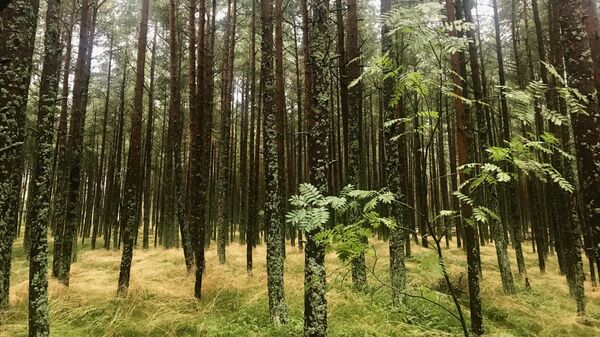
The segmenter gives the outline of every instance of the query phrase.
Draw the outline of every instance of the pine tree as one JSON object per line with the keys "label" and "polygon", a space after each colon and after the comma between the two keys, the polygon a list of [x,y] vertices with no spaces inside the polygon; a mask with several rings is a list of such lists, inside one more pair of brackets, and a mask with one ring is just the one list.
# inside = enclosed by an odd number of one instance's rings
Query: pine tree
{"label": "pine tree", "polygon": [[47,263],[48,245],[48,232],[50,208],[54,130],[54,116],[57,106],[58,86],[60,79],[61,48],[60,41],[60,0],[49,0],[47,4],[45,23],[44,50],[44,56],[39,96],[36,137],[36,145],[31,188],[29,192],[32,199],[31,207],[28,213],[29,235],[30,248],[29,259],[29,336],[36,337],[42,337],[49,336],[48,289]]}
{"label": "pine tree", "polygon": [[258,156],[259,152],[258,132],[256,132],[257,136],[255,136],[255,129],[260,129],[260,114],[256,105],[256,24],[256,0],[252,0],[252,6],[250,30],[251,39],[250,56],[250,116],[250,128],[249,161],[250,175],[249,173],[248,202],[247,217],[248,219],[246,231],[246,269],[248,274],[252,274],[253,264],[253,248],[255,247],[257,239],[255,233],[257,233],[257,199],[258,177],[258,164],[259,160]]}
{"label": "pine tree", "polygon": [[148,112],[146,134],[144,144],[144,162],[143,177],[144,175],[143,203],[144,207],[143,212],[143,249],[149,249],[149,234],[151,221],[151,210],[153,201],[156,209],[156,200],[152,198],[153,187],[152,180],[153,175],[152,162],[153,153],[155,106],[154,107],[155,83],[156,55],[157,35],[158,26],[155,23],[151,52],[150,73],[150,82],[148,90]]}
{"label": "pine tree", "polygon": [[90,74],[89,70],[91,58],[95,25],[96,1],[82,0],[81,7],[80,34],[73,89],[73,99],[67,144],[67,155],[69,159],[68,188],[66,205],[61,207],[66,207],[66,215],[64,227],[64,233],[61,243],[61,250],[59,258],[58,278],[60,282],[67,286],[69,285],[70,270],[78,225],[79,215],[81,172],[81,165],[83,153],[83,147],[88,89]]}
{"label": "pine tree", "polygon": [[[406,286],[405,245],[410,245],[410,242],[406,242],[406,234],[402,228],[407,227],[406,223],[408,219],[405,205],[398,204],[390,208],[391,214],[395,220],[397,227],[390,232],[390,275],[392,288],[392,300],[395,305],[400,305],[404,300],[403,292]],[[386,150],[385,181],[401,203],[406,203],[407,199],[403,192],[407,187],[405,178],[406,162],[406,147],[407,141],[406,137],[402,137],[397,141],[393,141],[394,136],[404,134],[404,126],[396,124],[385,130],[384,135],[385,139],[384,144]],[[399,118],[398,114],[403,112],[403,106],[392,106],[392,101],[394,94],[394,80],[391,76],[384,81],[383,98],[384,117],[387,122]],[[396,55],[393,38],[389,34],[390,28],[385,24],[382,28],[382,52],[388,54],[389,59],[395,64]],[[391,0],[382,0],[381,9],[382,14],[387,14],[391,9]]]}
{"label": "pine tree", "polygon": [[0,125],[0,309],[8,307],[12,249],[17,227],[23,154],[25,111],[31,74],[32,58],[37,20],[39,1],[35,0],[12,0],[0,13],[0,27],[13,27],[9,29],[0,29],[0,88],[0,111],[3,121]]}
{"label": "pine tree", "polygon": [[288,319],[284,290],[284,257],[282,240],[284,236],[283,208],[282,191],[285,187],[281,185],[282,179],[278,177],[283,171],[279,169],[282,162],[279,157],[277,118],[275,108],[274,58],[273,27],[273,2],[269,0],[261,0],[261,78],[263,113],[263,134],[264,148],[266,196],[265,205],[265,217],[267,252],[267,266],[270,319],[276,324],[286,324]]}
{"label": "pine tree", "polygon": [[[109,56],[107,78],[107,82],[104,105],[102,136],[101,143],[99,173],[96,177],[96,190],[94,212],[94,229],[92,235],[92,242],[91,240],[92,249],[95,249],[97,236],[99,233],[100,222],[106,220],[101,214],[102,199],[103,195],[102,190],[104,179],[105,153],[107,145],[107,134],[108,120],[110,96],[113,52],[114,35],[110,36]],[[106,188],[103,193],[106,194]]]}
{"label": "pine tree", "polygon": [[[565,64],[568,77],[568,83],[582,95],[580,102],[585,108],[587,114],[582,114],[575,111],[570,111],[576,151],[578,160],[580,164],[580,185],[584,210],[584,221],[592,230],[592,235],[596,259],[600,256],[600,214],[596,211],[600,206],[600,168],[597,164],[600,160],[600,112],[600,107],[598,103],[594,84],[593,61],[589,50],[590,46],[586,32],[581,24],[584,15],[582,6],[580,1],[568,1],[560,2],[556,1],[552,3],[560,12],[559,23],[562,33],[562,44],[565,54]],[[578,313],[582,316],[585,312],[585,304],[583,298],[583,275],[579,274],[576,280],[576,286]],[[577,261],[568,261],[572,263],[582,263]]]}
{"label": "pine tree", "polygon": [[[481,306],[480,283],[480,273],[479,260],[480,256],[476,225],[472,219],[472,206],[463,201],[461,209],[461,216],[466,221],[465,234],[465,245],[467,252],[468,275],[469,291],[469,299],[471,314],[471,329],[476,335],[480,335],[484,333],[482,308]],[[474,122],[471,116],[469,109],[465,109],[460,115],[457,111],[457,141],[458,165],[464,165],[468,163],[476,162],[476,152],[477,152]],[[470,39],[469,48],[474,93],[475,99],[479,101],[481,98],[478,68],[477,69],[478,60],[474,51],[475,47],[475,41],[472,30],[467,34]],[[471,12],[473,3],[469,0],[459,0],[455,2],[457,8],[457,12],[462,11],[466,22],[473,23]],[[461,184],[470,178],[463,172],[459,173]],[[477,103],[477,115],[481,114],[481,103]],[[463,81],[463,92],[467,92],[467,88],[466,81]],[[466,73],[462,69],[460,73]]]}
{"label": "pine tree", "polygon": [[[68,99],[63,99],[61,103],[60,115],[58,124],[54,157],[54,182],[52,212],[52,228],[54,236],[54,246],[52,268],[52,277],[58,277],[60,264],[60,258],[65,222],[66,210],[64,206],[66,201],[68,170],[68,163],[66,153],[66,147],[68,128],[68,116],[69,112]],[[77,8],[77,0],[72,0],[70,4],[71,6],[63,39],[65,40],[65,47],[61,96],[65,98],[69,96],[69,80],[71,72],[72,48],[73,50],[72,41]]]}
{"label": "pine tree", "polygon": [[[363,161],[364,145],[362,139],[362,120],[363,116],[362,109],[362,83],[358,82],[349,89],[348,102],[348,130],[344,137],[344,142],[347,147],[346,157],[346,174],[348,183],[360,188],[367,189],[365,169]],[[348,0],[347,39],[348,58],[339,62],[348,62],[347,69],[347,79],[342,86],[352,83],[359,78],[361,70],[361,65],[359,41],[358,20],[358,6],[356,0]],[[362,253],[352,261],[352,277],[355,287],[359,288],[364,288],[367,284],[367,277],[365,257]],[[340,7],[337,11],[341,11]]]}
{"label": "pine tree", "polygon": [[217,250],[220,264],[226,263],[226,247],[231,224],[231,212],[232,208],[230,202],[231,194],[229,182],[231,169],[230,164],[230,154],[231,146],[230,142],[231,112],[231,100],[233,68],[233,55],[235,43],[235,32],[236,0],[228,0],[227,11],[227,20],[223,50],[224,50],[221,79],[221,108],[219,152],[219,176],[218,193],[219,197],[218,202],[218,216],[217,220],[218,228],[217,237],[218,235]]}
{"label": "pine tree", "polygon": [[123,238],[123,252],[121,262],[117,293],[121,296],[126,296],[128,290],[130,277],[134,240],[137,217],[139,195],[137,186],[143,182],[141,173],[142,165],[142,135],[143,95],[145,71],[145,61],[147,42],[148,23],[149,13],[149,0],[142,1],[136,68],[136,78],[134,102],[134,109],[131,119],[131,131],[129,145],[130,146],[127,163],[127,170],[125,180],[125,207],[122,213],[122,221],[124,225]]}
{"label": "pine tree", "polygon": [[[310,84],[310,107],[307,119],[307,130],[310,135],[308,142],[308,146],[310,165],[310,182],[324,194],[328,192],[330,187],[327,176],[330,169],[328,154],[330,129],[329,92],[330,79],[328,75],[331,64],[329,47],[332,41],[331,30],[329,23],[330,8],[328,0],[322,1],[311,0],[307,7],[312,14],[309,20],[304,23],[308,26],[308,63],[310,71],[310,77],[304,79]],[[317,240],[316,235],[320,232],[319,227],[306,232],[305,259],[304,308],[304,337],[310,337],[327,336],[327,310],[325,260],[325,246]]]}

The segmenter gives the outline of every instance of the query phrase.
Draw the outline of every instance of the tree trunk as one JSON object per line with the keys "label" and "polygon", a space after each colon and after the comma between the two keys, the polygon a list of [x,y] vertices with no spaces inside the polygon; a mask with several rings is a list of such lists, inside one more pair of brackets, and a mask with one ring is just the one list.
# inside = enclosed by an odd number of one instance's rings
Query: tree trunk
{"label": "tree trunk", "polygon": [[47,4],[46,17],[45,22],[46,26],[44,40],[44,55],[39,95],[36,144],[31,188],[30,193],[32,202],[30,211],[28,209],[29,237],[30,248],[29,256],[29,336],[42,337],[49,336],[48,291],[47,264],[48,240],[47,242],[50,209],[54,128],[54,112],[57,106],[58,85],[60,80],[60,68],[62,48],[60,44],[60,0],[49,0]]}
{"label": "tree trunk", "polygon": [[275,12],[274,16],[275,22],[275,41],[274,45],[275,55],[275,77],[274,96],[277,144],[278,178],[279,190],[282,206],[279,214],[282,225],[281,237],[283,248],[283,254],[285,257],[285,213],[288,196],[288,183],[291,178],[290,171],[289,155],[286,155],[286,146],[289,145],[289,139],[286,144],[286,136],[288,129],[286,111],[286,104],[284,70],[283,20],[283,0],[275,0]]}
{"label": "tree trunk", "polygon": [[583,17],[593,61],[593,68],[596,90],[600,93],[600,25],[597,10],[597,1],[591,0],[582,0],[583,10]]}
{"label": "tree trunk", "polygon": [[[329,72],[331,61],[328,48],[331,40],[331,34],[328,23],[330,11],[328,0],[311,0],[308,7],[312,13],[310,20],[306,21],[308,36],[308,63],[310,77],[305,79],[310,86],[310,102],[307,119],[308,124],[307,131],[309,132],[308,147],[310,163],[310,182],[324,194],[328,193],[329,189],[327,175],[330,168],[328,155],[330,118],[328,89],[330,83]],[[327,310],[325,260],[325,248],[323,244],[316,240],[316,236],[321,231],[317,228],[306,233],[305,262],[304,307],[304,337],[318,337],[327,335]]]}
{"label": "tree trunk", "polygon": [[[366,189],[367,184],[364,164],[362,160],[363,156],[363,147],[362,134],[360,129],[362,116],[362,83],[358,82],[349,89],[350,95],[346,93],[348,104],[344,126],[344,156],[345,160],[346,184],[351,184],[357,188]],[[356,0],[348,0],[347,41],[348,59],[344,57],[338,61],[344,64],[343,68],[346,69],[347,62],[347,73],[342,74],[340,66],[340,75],[342,114],[344,114],[344,95],[342,90],[347,89],[348,85],[358,79],[360,75],[361,67],[358,30],[358,9]],[[364,288],[367,284],[367,276],[364,252],[352,260],[352,278],[354,286],[359,289]],[[342,9],[340,5],[338,9],[338,15],[341,15]],[[343,30],[340,36],[343,42]],[[355,220],[351,218],[348,221],[352,222]],[[338,30],[340,25],[338,22]],[[346,76],[342,81],[343,76]]]}
{"label": "tree trunk", "polygon": [[81,8],[80,35],[73,90],[73,99],[67,147],[67,154],[69,159],[68,190],[66,205],[66,217],[60,257],[58,278],[60,282],[67,286],[69,285],[69,277],[73,251],[73,241],[76,236],[77,227],[79,219],[80,194],[81,168],[83,153],[84,128],[86,111],[89,80],[90,75],[88,65],[91,61],[91,47],[93,43],[94,17],[96,3],[88,0],[82,0]]}
{"label": "tree trunk", "polygon": [[[482,308],[481,308],[480,285],[479,247],[477,237],[477,230],[472,219],[472,211],[471,206],[466,203],[462,203],[461,214],[462,218],[466,221],[465,236],[465,244],[467,252],[468,275],[470,308],[471,312],[471,329],[476,335],[480,335],[484,333]],[[476,162],[477,143],[474,132],[473,121],[467,108],[462,115],[457,115],[457,141],[458,163],[460,165]],[[474,41],[474,33],[470,30],[468,35],[470,39],[469,47],[472,70],[472,74],[475,99],[479,101],[481,98],[479,78],[478,70],[476,64],[478,63]],[[465,22],[473,23],[471,12],[472,8],[472,4],[471,0],[459,0],[455,2],[458,9],[464,11]],[[469,178],[464,172],[460,172],[460,178],[461,184]],[[477,115],[481,114],[480,108],[480,104],[477,104],[478,110]],[[465,87],[463,83],[463,92]]]}
{"label": "tree trunk", "polygon": [[127,167],[125,182],[125,208],[122,213],[123,217],[122,221],[124,225],[123,240],[123,251],[120,268],[117,293],[121,296],[126,296],[128,290],[130,277],[131,265],[133,254],[134,236],[137,217],[136,213],[138,209],[138,200],[139,195],[137,186],[142,183],[141,175],[142,163],[142,135],[143,97],[145,70],[145,61],[147,41],[149,10],[149,0],[142,0],[141,13],[136,66],[136,78],[134,102],[134,109],[131,119],[131,129]]}
{"label": "tree trunk", "polygon": [[224,50],[221,81],[221,119],[220,132],[219,153],[220,171],[218,176],[219,180],[218,185],[218,219],[217,217],[218,229],[217,251],[220,264],[226,263],[226,247],[228,235],[231,224],[231,212],[232,206],[229,201],[231,196],[229,182],[229,178],[231,169],[230,164],[230,142],[231,106],[231,93],[232,87],[230,74],[233,72],[232,55],[235,36],[234,30],[236,10],[236,0],[229,0],[228,4],[226,30],[224,40]]}
{"label": "tree trunk", "polygon": [[[384,180],[390,189],[398,199],[398,203],[389,209],[398,226],[390,232],[390,276],[392,288],[392,301],[394,305],[401,305],[404,301],[404,290],[406,286],[406,276],[405,257],[406,233],[402,227],[407,227],[405,223],[408,219],[407,208],[400,203],[408,203],[405,195],[406,187],[405,173],[407,164],[406,149],[407,137],[402,137],[397,141],[392,141],[393,137],[404,133],[405,127],[395,122],[394,127],[386,128],[384,134],[386,155]],[[401,105],[395,106],[391,104],[394,93],[394,79],[388,76],[383,84],[383,113],[386,121],[393,120],[399,118],[399,114],[404,116]],[[382,28],[382,52],[388,54],[394,65],[397,57],[393,39],[389,34],[389,27],[385,24]],[[382,16],[391,10],[391,0],[382,0],[381,5]]]}
{"label": "tree trunk", "polygon": [[113,44],[114,36],[110,35],[109,59],[108,66],[107,83],[105,96],[103,120],[103,125],[100,155],[100,164],[97,176],[96,177],[96,190],[94,211],[93,230],[91,244],[94,250],[96,246],[96,240],[98,233],[98,227],[102,221],[107,220],[100,217],[100,211],[102,200],[102,187],[104,179],[104,167],[106,146],[107,130],[110,95],[112,62],[113,52]]}
{"label": "tree trunk", "polygon": [[[600,117],[600,106],[595,96],[596,90],[594,83],[593,61],[589,49],[588,35],[580,23],[584,16],[581,1],[554,1],[553,4],[559,9],[560,17],[560,25],[562,33],[562,45],[564,49],[566,70],[568,75],[567,79],[571,86],[589,100],[581,103],[585,108],[587,114],[581,114],[576,111],[570,111],[578,162],[580,166],[579,179],[584,208],[584,220],[591,229],[596,258],[600,257],[600,214],[597,210],[600,206],[600,168],[597,164],[600,160],[600,130],[598,124]],[[576,293],[578,314],[585,315],[584,291],[583,284],[583,275],[579,274],[576,280]],[[580,55],[574,58],[573,55]],[[575,260],[570,263],[577,263]]]}
{"label": "tree trunk", "polygon": [[[504,235],[503,221],[494,221],[491,223],[493,236],[495,243],[497,256],[497,260],[504,292],[507,294],[515,294],[514,282],[507,250],[507,244]],[[506,84],[503,60],[502,45],[500,37],[499,20],[498,10],[496,0],[492,0],[492,5],[494,13],[494,19],[496,46],[499,68],[500,95],[501,105],[501,112],[504,117],[508,119],[508,108],[504,90]],[[492,206],[498,206],[498,194],[496,188],[493,186],[488,189],[488,197]],[[492,130],[487,127],[488,139]],[[487,144],[492,145],[488,140]],[[514,214],[509,213],[511,217]],[[491,209],[498,209],[496,207]],[[511,209],[513,209],[511,204]]]}
{"label": "tree trunk", "polygon": [[259,144],[255,132],[255,125],[260,123],[260,120],[255,98],[256,94],[256,0],[252,0],[251,37],[251,53],[250,57],[251,61],[250,88],[250,110],[251,114],[250,131],[250,142],[249,146],[250,158],[250,175],[248,199],[248,209],[247,214],[248,220],[246,232],[246,267],[248,274],[252,274],[253,264],[253,247],[255,246],[257,238],[255,236],[257,224],[256,215],[257,217],[257,196],[255,192],[257,188],[258,180],[258,162]]}
{"label": "tree trunk", "polygon": [[[278,178],[282,172],[280,164],[283,164],[279,137],[280,133],[278,120],[282,111],[275,111],[275,109],[282,108],[281,102],[277,103],[275,99],[273,56],[273,2],[269,0],[261,0],[261,77],[263,113],[263,126],[266,194],[265,213],[265,223],[267,234],[266,240],[267,246],[267,278],[270,314],[271,320],[276,324],[287,324],[287,308],[285,303],[284,284],[284,260],[282,239],[284,234],[283,208],[282,191],[285,187],[282,183],[284,179]],[[276,0],[276,10],[281,11],[281,0]]]}
{"label": "tree trunk", "polygon": [[[143,194],[143,242],[142,246],[144,250],[149,248],[149,234],[151,218],[151,209],[157,207],[156,199],[152,200],[152,190],[153,192],[152,177],[153,138],[154,132],[154,96],[155,78],[156,56],[157,32],[157,24],[155,24],[153,36],[153,41],[152,45],[150,71],[150,83],[148,91],[148,109],[147,126],[144,147],[144,163],[143,174],[144,178],[143,187],[144,185]],[[155,225],[157,223],[151,222]]]}
{"label": "tree trunk", "polygon": [[1,29],[0,34],[0,63],[2,67],[0,74],[0,83],[3,89],[0,93],[0,113],[3,117],[4,122],[0,124],[0,155],[0,202],[0,309],[7,307],[9,299],[10,275],[12,248],[17,226],[21,184],[21,176],[23,161],[23,151],[25,115],[32,64],[32,58],[39,5],[39,0],[13,0],[0,13],[0,26],[18,28],[12,29]]}

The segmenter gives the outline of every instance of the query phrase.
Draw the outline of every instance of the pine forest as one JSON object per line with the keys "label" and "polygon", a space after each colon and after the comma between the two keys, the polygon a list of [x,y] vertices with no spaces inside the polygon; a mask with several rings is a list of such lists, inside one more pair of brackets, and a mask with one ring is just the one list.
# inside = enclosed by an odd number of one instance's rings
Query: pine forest
{"label": "pine forest", "polygon": [[0,0],[0,337],[259,337],[370,337],[403,336],[600,337],[600,0]]}

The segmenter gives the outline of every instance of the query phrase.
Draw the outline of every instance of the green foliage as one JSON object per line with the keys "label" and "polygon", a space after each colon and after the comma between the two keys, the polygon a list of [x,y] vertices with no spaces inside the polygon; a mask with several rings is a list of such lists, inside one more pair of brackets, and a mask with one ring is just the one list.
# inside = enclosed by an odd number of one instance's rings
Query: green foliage
{"label": "green foliage", "polygon": [[356,189],[351,185],[346,186],[341,192],[339,196],[325,196],[314,186],[310,184],[301,184],[299,188],[299,194],[290,197],[290,205],[295,208],[286,214],[286,221],[306,232],[318,230],[316,239],[336,252],[342,261],[347,261],[368,249],[368,238],[372,236],[374,230],[382,226],[392,229],[396,224],[392,219],[380,216],[377,211],[378,205],[390,205],[395,199],[395,195],[387,190],[373,191]]}
{"label": "green foliage", "polygon": [[[562,150],[558,141],[552,134],[546,133],[539,138],[542,140],[530,140],[521,136],[513,138],[507,147],[491,147],[487,149],[489,160],[495,163],[511,165],[519,172],[526,175],[536,177],[545,182],[549,181],[557,184],[563,190],[570,193],[574,192],[574,187],[572,183],[565,179],[553,166],[538,159],[543,155],[557,155],[562,157],[568,161],[573,160],[573,156]],[[504,172],[497,166],[495,177],[484,170],[483,174],[489,177],[488,181],[494,183],[507,182],[506,178],[511,176],[508,173]]]}
{"label": "green foliage", "polygon": [[[452,72],[448,56],[453,53],[466,50],[468,45],[468,38],[452,36],[448,33],[454,29],[458,31],[465,31],[473,28],[471,24],[461,21],[447,22],[444,6],[438,2],[431,1],[408,6],[397,6],[382,16],[383,22],[390,28],[388,34],[391,38],[401,38],[403,46],[402,53],[404,59],[417,60],[419,62],[409,62],[410,66],[396,66],[388,53],[371,61],[362,74],[352,85],[359,81],[369,80],[374,82],[392,78],[395,84],[394,93],[390,103],[391,108],[397,106],[403,97],[411,96],[415,97],[411,111],[416,111],[416,115],[434,122],[443,117],[441,111],[436,111],[434,102],[440,89],[443,95],[455,99],[454,85],[447,73]],[[385,121],[385,127],[388,128],[399,123],[411,123],[414,116],[409,116],[405,118]],[[416,132],[426,134],[435,128],[435,123],[430,125],[426,123],[419,127]],[[470,100],[464,98],[465,104],[471,104]],[[395,135],[393,140],[397,139],[400,135]]]}
{"label": "green foliage", "polygon": [[[574,191],[574,185],[563,177],[557,169],[547,162],[547,158],[559,156],[565,162],[573,161],[575,157],[563,149],[565,145],[553,134],[546,132],[540,135],[524,132],[523,135],[514,136],[510,141],[500,146],[490,147],[486,149],[488,156],[486,163],[471,163],[458,168],[472,176],[462,187],[468,187],[469,192],[479,188],[483,185],[493,185],[501,183],[510,183],[515,175],[523,175],[536,178],[544,182],[555,183],[563,190],[569,193]],[[505,88],[506,95],[511,111],[511,115],[522,124],[525,130],[535,129],[536,115],[558,127],[569,124],[568,116],[548,109],[544,102],[549,89],[542,81],[531,81],[525,89],[517,90],[509,87]],[[563,86],[556,88],[556,92],[565,104],[570,114],[586,113],[581,103],[586,101],[576,90],[568,87],[566,80],[561,77],[552,66],[546,65],[549,71]],[[456,194],[461,201],[476,206],[469,197],[461,193]],[[488,214],[480,211],[475,214],[476,220],[485,222]]]}

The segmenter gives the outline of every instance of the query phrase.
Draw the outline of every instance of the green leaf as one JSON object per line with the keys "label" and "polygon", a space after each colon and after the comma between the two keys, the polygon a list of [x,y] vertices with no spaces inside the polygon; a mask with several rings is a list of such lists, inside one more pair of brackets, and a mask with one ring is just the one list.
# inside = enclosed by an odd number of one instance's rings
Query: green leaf
{"label": "green leaf", "polygon": [[477,208],[473,208],[473,210],[472,214],[474,219],[478,222],[483,223],[487,223],[488,221],[488,216],[485,211],[484,211],[479,207],[475,207]]}
{"label": "green leaf", "polygon": [[505,172],[498,172],[497,175],[497,180],[500,182],[507,182],[511,181],[511,175]]}
{"label": "green leaf", "polygon": [[475,204],[473,200],[469,197],[465,195],[461,192],[460,191],[456,191],[452,193],[460,200],[460,201],[469,205],[472,206]]}
{"label": "green leaf", "polygon": [[489,157],[491,161],[496,162],[502,161],[505,160],[510,159],[511,148],[495,147],[490,147],[485,150],[489,153]]}

